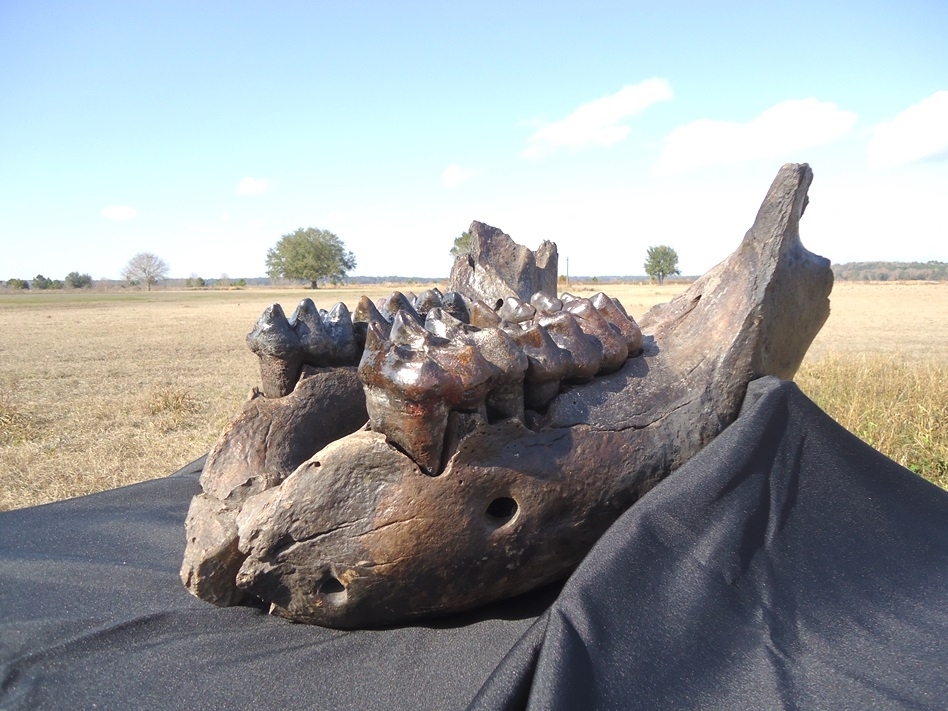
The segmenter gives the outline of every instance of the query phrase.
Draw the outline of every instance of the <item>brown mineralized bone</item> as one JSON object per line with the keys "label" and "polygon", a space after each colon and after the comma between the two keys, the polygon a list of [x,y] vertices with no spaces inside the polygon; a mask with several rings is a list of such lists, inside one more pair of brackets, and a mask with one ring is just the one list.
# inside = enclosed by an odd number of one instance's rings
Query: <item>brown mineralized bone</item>
{"label": "brown mineralized bone", "polygon": [[493,306],[510,295],[526,300],[539,290],[552,294],[556,291],[558,259],[556,247],[552,242],[544,241],[536,252],[516,243],[500,229],[475,221],[470,226],[471,241],[469,253],[456,257],[449,279],[451,289],[463,293],[471,299],[482,299]]}
{"label": "brown mineralized bone", "polygon": [[244,594],[233,583],[245,556],[238,551],[236,517],[247,498],[278,485],[296,468],[329,443],[359,429],[367,420],[363,389],[354,367],[318,369],[303,365],[300,379],[293,391],[282,398],[265,398],[254,392],[222,434],[209,454],[201,476],[202,493],[192,499],[185,526],[187,541],[180,574],[183,583],[196,596],[219,605],[236,604]]}
{"label": "brown mineralized bone", "polygon": [[670,303],[651,310],[640,322],[646,336],[641,357],[627,359],[618,371],[564,391],[536,419],[532,431],[514,417],[497,422],[477,421],[442,455],[446,465],[437,476],[428,476],[411,458],[388,443],[387,433],[360,431],[332,443],[290,475],[282,485],[249,498],[237,519],[240,551],[247,556],[236,578],[237,587],[271,604],[271,612],[296,620],[344,628],[386,624],[456,611],[523,592],[568,574],[610,524],[654,484],[686,461],[737,417],[749,380],[768,374],[791,378],[827,315],[832,276],[828,261],[804,250],[797,231],[812,175],[807,165],[783,166],[738,250]]}
{"label": "brown mineralized bone", "polygon": [[264,311],[251,333],[247,335],[247,342],[252,351],[259,356],[263,394],[271,399],[281,397],[292,391],[297,382],[303,359],[303,350],[297,333],[291,326],[279,304],[273,304]]}
{"label": "brown mineralized bone", "polygon": [[628,357],[633,357],[637,355],[641,348],[643,338],[641,330],[635,320],[628,316],[625,311],[618,302],[602,292],[598,292],[590,300],[593,305],[610,325],[615,327],[626,341]]}

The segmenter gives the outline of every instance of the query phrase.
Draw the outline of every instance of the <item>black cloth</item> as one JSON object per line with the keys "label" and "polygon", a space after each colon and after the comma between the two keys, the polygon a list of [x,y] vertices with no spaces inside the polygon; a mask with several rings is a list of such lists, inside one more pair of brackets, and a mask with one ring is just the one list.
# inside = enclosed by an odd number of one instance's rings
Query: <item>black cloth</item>
{"label": "black cloth", "polygon": [[189,596],[178,579],[185,512],[198,484],[201,461],[172,476],[82,498],[0,514],[0,707],[12,709],[148,708],[255,709],[580,709],[771,709],[945,708],[948,703],[948,495],[870,448],[838,426],[792,385],[770,378],[752,383],[740,418],[704,450],[645,496],[610,529],[567,582],[459,616],[389,629],[344,632],[290,623],[250,607],[218,608]]}

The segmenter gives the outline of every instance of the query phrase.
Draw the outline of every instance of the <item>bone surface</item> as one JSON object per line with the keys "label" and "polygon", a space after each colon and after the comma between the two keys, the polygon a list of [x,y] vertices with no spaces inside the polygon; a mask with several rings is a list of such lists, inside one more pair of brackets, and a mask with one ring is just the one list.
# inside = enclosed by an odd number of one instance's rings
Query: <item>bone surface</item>
{"label": "bone surface", "polygon": [[[464,291],[470,324],[430,307],[424,327],[403,309],[390,321],[360,302],[367,334],[359,373],[367,400],[370,427],[333,440],[275,486],[257,486],[221,514],[219,505],[235,487],[223,483],[195,500],[194,516],[219,522],[229,532],[220,545],[210,536],[204,548],[227,550],[226,571],[215,576],[213,591],[201,596],[227,605],[242,594],[268,603],[272,613],[298,621],[345,628],[392,624],[466,609],[523,592],[569,574],[608,526],[657,482],[685,462],[737,417],[749,380],[765,375],[791,378],[828,314],[832,275],[828,260],[810,253],[801,245],[798,229],[812,175],[807,165],[786,165],[779,171],[751,228],[735,252],[678,297],[642,316],[638,334],[619,303],[604,295],[586,299],[564,294],[559,315],[532,299],[539,287],[520,294],[484,256],[493,253],[487,237],[452,289]],[[495,254],[515,255],[513,273],[535,275],[555,260],[555,249],[544,247],[527,257],[504,242]],[[494,311],[513,296],[533,301],[539,315],[520,322],[505,321]],[[593,372],[589,354],[569,343],[593,343],[603,360]],[[505,408],[489,406],[494,393],[504,393]],[[521,404],[512,406],[510,388],[523,389]],[[208,527],[188,517],[194,532]],[[544,292],[553,295],[556,273]]]}

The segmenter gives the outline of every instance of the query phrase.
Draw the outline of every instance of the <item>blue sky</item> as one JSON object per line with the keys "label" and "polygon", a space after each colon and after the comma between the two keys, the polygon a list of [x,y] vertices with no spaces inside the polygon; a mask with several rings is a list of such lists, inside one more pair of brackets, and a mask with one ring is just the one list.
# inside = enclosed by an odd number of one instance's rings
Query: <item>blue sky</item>
{"label": "blue sky", "polygon": [[703,273],[738,245],[777,170],[785,162],[809,162],[816,174],[801,231],[805,245],[835,261],[948,259],[948,2],[608,3],[369,3],[131,2],[3,2],[0,9],[0,279],[87,272],[95,278],[117,278],[133,253],[150,250],[169,263],[171,276],[262,277],[266,252],[284,234],[309,225],[335,232],[357,256],[359,275],[445,276],[452,239],[476,219],[501,228],[523,245],[555,240],[573,275],[641,274],[647,246],[666,243],[677,249],[684,273]]}

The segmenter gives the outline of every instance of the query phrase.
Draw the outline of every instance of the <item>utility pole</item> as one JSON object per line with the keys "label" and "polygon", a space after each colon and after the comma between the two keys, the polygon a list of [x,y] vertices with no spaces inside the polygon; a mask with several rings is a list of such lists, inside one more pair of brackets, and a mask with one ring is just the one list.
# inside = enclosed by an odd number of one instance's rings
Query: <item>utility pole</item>
{"label": "utility pole", "polygon": [[566,287],[568,291],[570,287],[569,264],[569,259],[567,256],[566,261]]}

